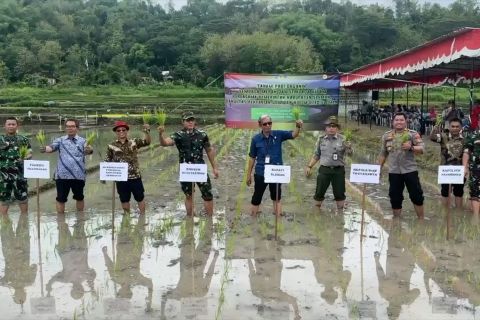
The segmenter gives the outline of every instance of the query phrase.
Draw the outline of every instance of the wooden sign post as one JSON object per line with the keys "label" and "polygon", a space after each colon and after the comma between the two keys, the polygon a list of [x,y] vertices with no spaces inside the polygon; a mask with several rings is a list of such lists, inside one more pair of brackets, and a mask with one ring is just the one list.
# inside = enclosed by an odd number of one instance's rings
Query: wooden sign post
{"label": "wooden sign post", "polygon": [[50,179],[50,161],[41,160],[24,160],[24,178],[36,178],[36,185],[37,207],[37,221],[38,237],[40,240],[40,179]]}
{"label": "wooden sign post", "polygon": [[279,193],[279,188],[280,184],[290,183],[291,175],[291,170],[290,166],[278,165],[265,165],[264,178],[265,183],[276,183],[276,200],[274,208],[275,212],[275,241],[278,237],[278,228],[279,212],[278,207],[279,197],[278,199]]}
{"label": "wooden sign post", "polygon": [[446,233],[447,241],[450,237],[450,203],[452,188],[452,184],[464,184],[464,178],[465,174],[463,166],[444,165],[438,167],[438,184],[448,184],[448,191],[446,209],[446,218],[447,224]]}
{"label": "wooden sign post", "polygon": [[115,221],[115,191],[116,181],[128,181],[128,163],[118,162],[100,162],[100,181],[113,181],[112,190],[112,240],[114,239]]}
{"label": "wooden sign post", "polygon": [[362,164],[352,164],[350,174],[350,182],[355,183],[363,183],[362,194],[362,208],[360,240],[363,243],[365,217],[364,218],[365,207],[366,185],[369,184],[379,184],[380,180],[380,172],[381,170],[380,165]]}

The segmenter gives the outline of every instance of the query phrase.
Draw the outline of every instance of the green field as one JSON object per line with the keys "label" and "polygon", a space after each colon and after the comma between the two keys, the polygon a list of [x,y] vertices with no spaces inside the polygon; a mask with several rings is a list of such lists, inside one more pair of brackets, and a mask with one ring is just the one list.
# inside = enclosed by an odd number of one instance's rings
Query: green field
{"label": "green field", "polygon": [[60,87],[39,88],[16,86],[10,86],[0,90],[0,105],[2,109],[2,114],[8,114],[25,117],[29,110],[35,115],[52,113],[70,116],[82,116],[85,112],[90,115],[97,114],[106,118],[133,117],[144,112],[156,109],[162,109],[167,112],[169,121],[178,120],[181,113],[186,110],[198,112],[205,119],[211,120],[223,115],[224,101],[222,88],[200,88],[192,86],[174,86],[169,84],[156,86],[140,86],[136,87],[126,86]]}

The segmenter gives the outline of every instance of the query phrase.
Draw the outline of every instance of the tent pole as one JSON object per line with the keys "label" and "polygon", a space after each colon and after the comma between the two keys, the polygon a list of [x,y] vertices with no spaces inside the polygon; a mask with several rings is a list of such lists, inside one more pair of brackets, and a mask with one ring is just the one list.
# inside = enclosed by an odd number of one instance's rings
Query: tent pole
{"label": "tent pole", "polygon": [[469,111],[470,117],[472,112],[474,101],[473,93],[474,89],[474,81],[473,77],[474,77],[475,58],[472,58],[471,70],[470,89],[469,91],[470,97]]}
{"label": "tent pole", "polygon": [[453,90],[453,100],[456,107],[456,85],[454,85]]}
{"label": "tent pole", "polygon": [[359,90],[357,90],[357,124],[359,127],[360,123],[360,97]]}
{"label": "tent pole", "polygon": [[420,134],[423,135],[425,134],[425,123],[423,115],[424,113],[424,89],[425,85],[423,84],[422,83],[421,92],[421,101],[420,118]]}
{"label": "tent pole", "polygon": [[406,106],[409,107],[409,85],[407,82],[406,89]]}
{"label": "tent pole", "polygon": [[[422,84],[421,91],[421,100],[420,119],[420,135],[424,135],[425,133],[425,123],[423,115],[424,113],[424,94],[425,84]],[[425,70],[423,67],[422,72],[422,82],[425,83]]]}
{"label": "tent pole", "polygon": [[347,105],[348,97],[348,93],[346,88],[344,88],[345,92],[345,106],[344,121],[346,125],[347,121],[347,109],[348,103]]}

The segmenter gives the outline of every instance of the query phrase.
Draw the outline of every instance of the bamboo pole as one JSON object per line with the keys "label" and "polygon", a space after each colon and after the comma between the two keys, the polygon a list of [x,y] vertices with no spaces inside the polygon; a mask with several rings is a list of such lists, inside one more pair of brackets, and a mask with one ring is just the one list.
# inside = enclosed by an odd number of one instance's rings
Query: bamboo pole
{"label": "bamboo pole", "polygon": [[275,240],[277,240],[278,236],[278,225],[279,215],[280,213],[278,212],[279,202],[279,185],[280,184],[276,183],[276,200],[274,208],[275,212]]}
{"label": "bamboo pole", "polygon": [[117,182],[113,181],[112,190],[112,241],[114,240],[115,226],[115,195],[116,183]]}
{"label": "bamboo pole", "polygon": [[362,194],[362,206],[361,223],[360,242],[363,242],[364,232],[365,214],[365,200],[366,188],[366,184],[363,185]]}

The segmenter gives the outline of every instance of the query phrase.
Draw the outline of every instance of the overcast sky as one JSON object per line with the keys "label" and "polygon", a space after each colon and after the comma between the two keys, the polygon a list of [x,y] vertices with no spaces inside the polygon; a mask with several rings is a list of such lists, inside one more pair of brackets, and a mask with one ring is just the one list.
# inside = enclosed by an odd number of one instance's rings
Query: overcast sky
{"label": "overcast sky", "polygon": [[[377,3],[384,6],[393,6],[393,0],[351,0],[351,2],[356,4],[363,5],[373,4]],[[426,2],[435,3],[445,6],[447,6],[456,0],[438,0],[434,1],[422,0],[418,0],[419,3],[422,4]],[[175,8],[178,9],[187,4],[187,0],[171,0]],[[153,3],[158,3],[166,8],[169,1],[167,0],[152,0]],[[228,0],[218,0],[216,1],[224,3],[228,2]],[[336,2],[341,2],[337,1],[333,0]]]}

